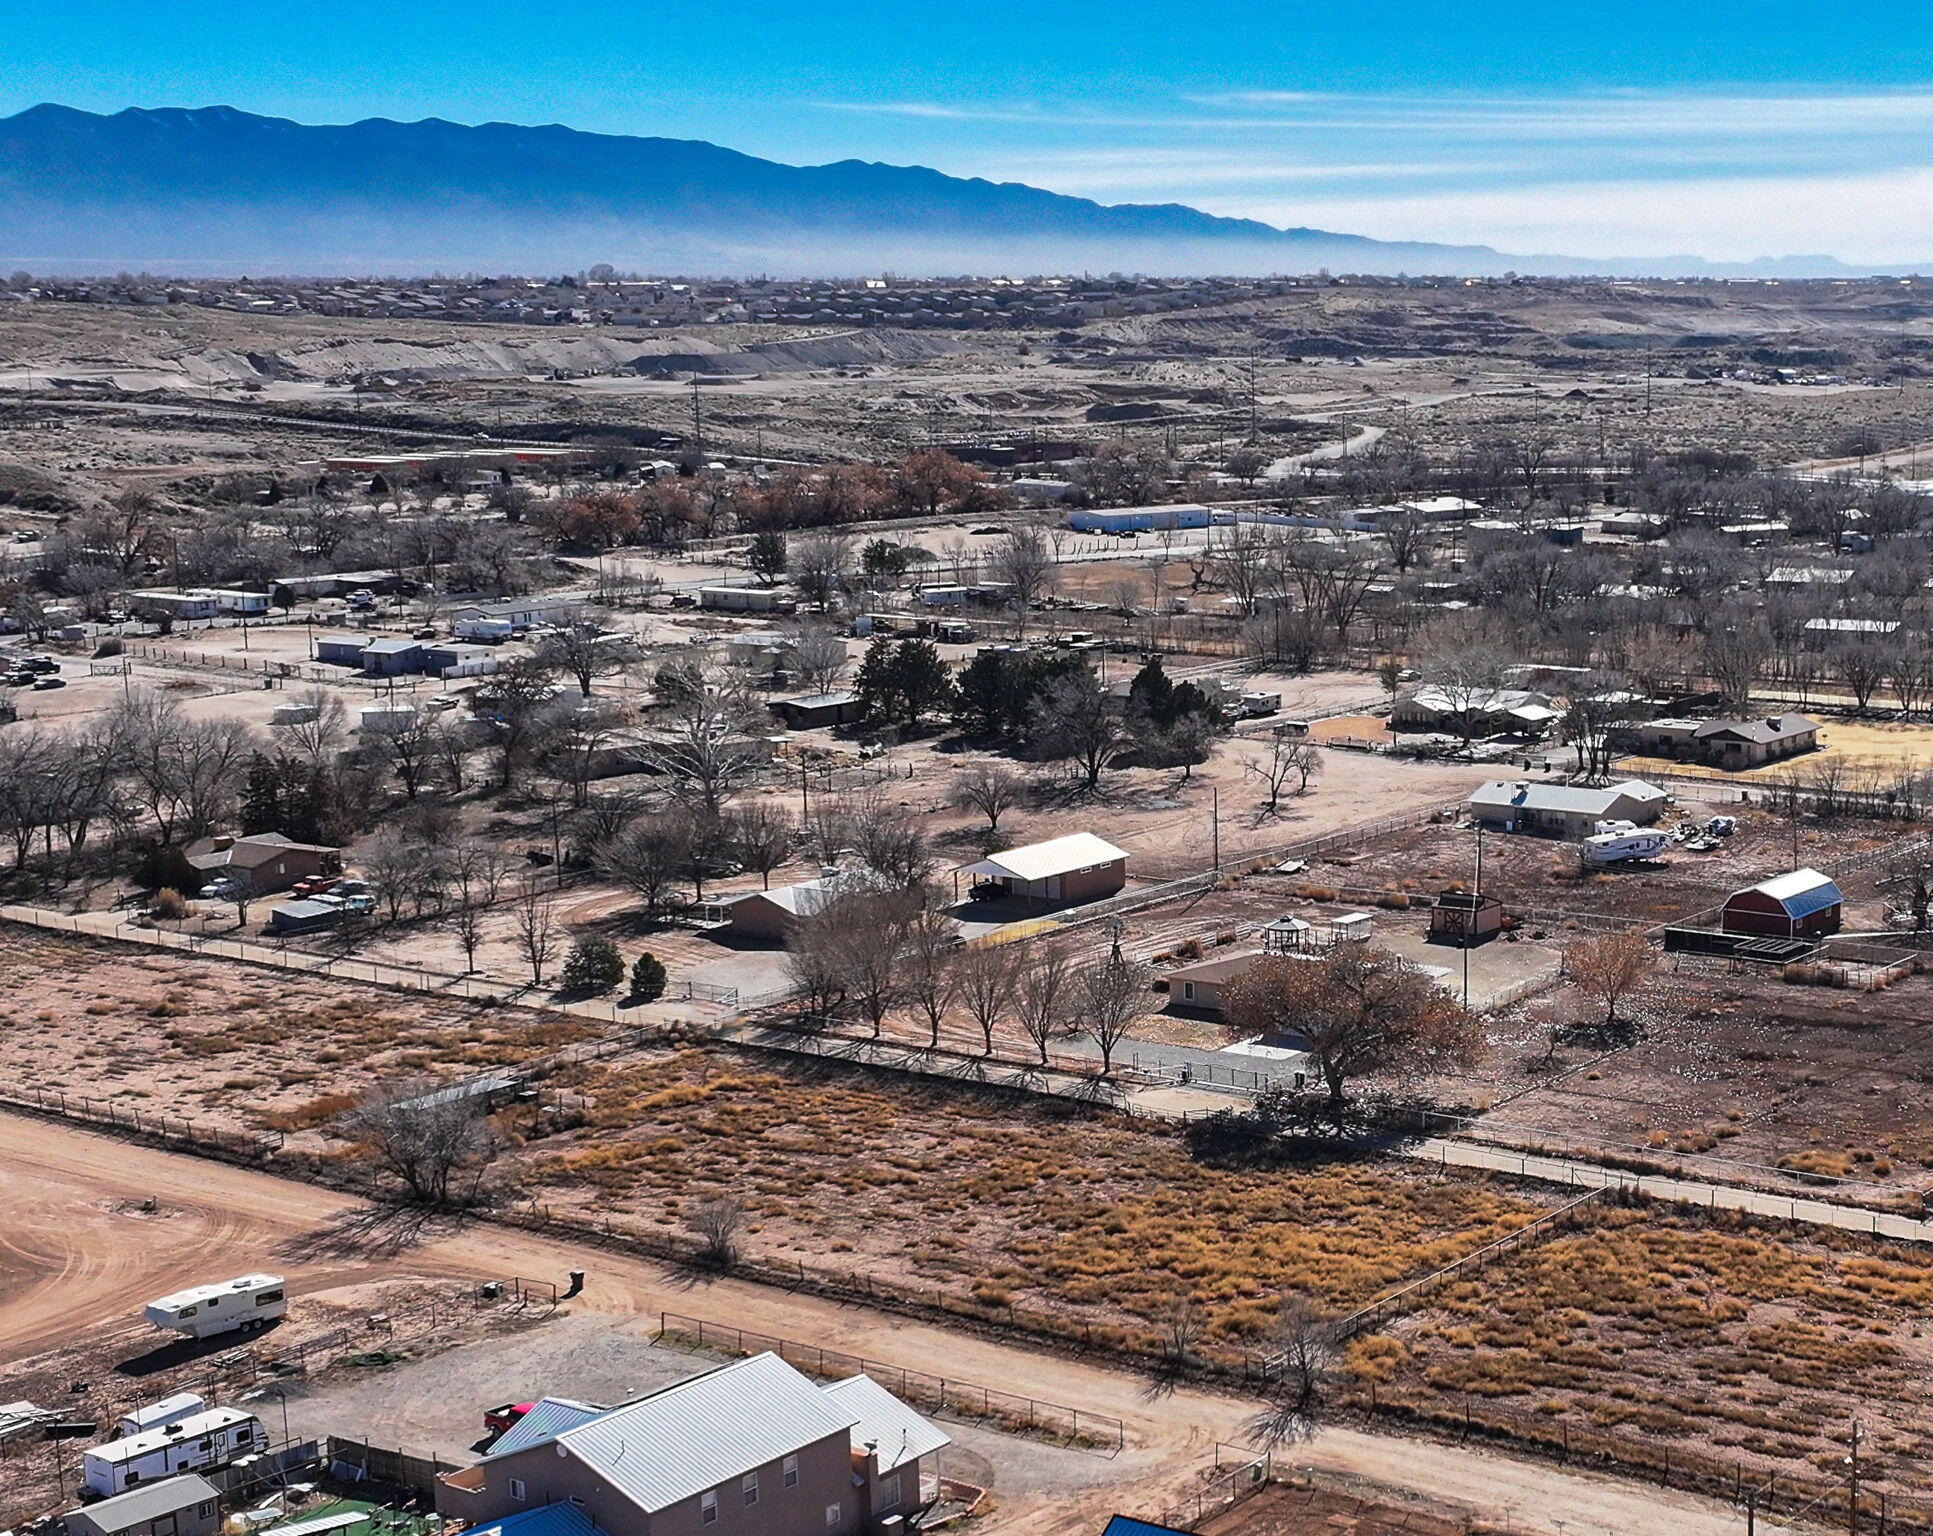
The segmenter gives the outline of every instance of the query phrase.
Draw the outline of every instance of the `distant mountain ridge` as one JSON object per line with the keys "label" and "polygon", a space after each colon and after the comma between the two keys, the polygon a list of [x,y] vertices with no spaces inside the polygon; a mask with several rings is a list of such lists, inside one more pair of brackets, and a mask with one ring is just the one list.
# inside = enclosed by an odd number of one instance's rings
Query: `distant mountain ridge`
{"label": "distant mountain ridge", "polygon": [[[704,275],[810,275],[891,269],[912,274],[1121,270],[1170,274],[1335,271],[1493,275],[1508,270],[1557,274],[1668,275],[1725,270],[1688,258],[1636,263],[1506,255],[1485,247],[1398,242],[1214,216],[1180,204],[1109,206],[1024,185],[954,177],[926,168],[847,160],[819,166],[790,166],[699,141],[592,134],[563,127],[369,119],[342,126],[310,126],[226,107],[138,109],[103,116],[47,103],[0,121],[0,262],[39,271],[139,268],[224,275],[576,270],[603,261],[626,269]],[[1854,270],[1827,258],[1796,258],[1751,269],[1784,275],[1844,275]]]}

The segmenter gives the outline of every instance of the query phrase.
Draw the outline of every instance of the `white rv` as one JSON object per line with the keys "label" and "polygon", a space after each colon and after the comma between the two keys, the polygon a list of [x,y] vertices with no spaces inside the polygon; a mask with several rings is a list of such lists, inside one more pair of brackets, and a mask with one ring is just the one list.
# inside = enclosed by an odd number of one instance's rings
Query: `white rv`
{"label": "white rv", "polygon": [[184,1392],[133,1409],[119,1421],[119,1432],[122,1437],[130,1437],[161,1428],[206,1411],[208,1404],[197,1394]]}
{"label": "white rv", "polygon": [[185,1472],[196,1472],[226,1465],[242,1457],[268,1448],[266,1431],[256,1416],[235,1408],[215,1408],[149,1430],[91,1448],[83,1453],[82,1483],[89,1490],[105,1498]]}
{"label": "white rv", "polygon": [[287,1306],[283,1277],[255,1272],[225,1282],[186,1289],[145,1305],[144,1318],[156,1327],[199,1339],[238,1330],[259,1327],[286,1314]]}

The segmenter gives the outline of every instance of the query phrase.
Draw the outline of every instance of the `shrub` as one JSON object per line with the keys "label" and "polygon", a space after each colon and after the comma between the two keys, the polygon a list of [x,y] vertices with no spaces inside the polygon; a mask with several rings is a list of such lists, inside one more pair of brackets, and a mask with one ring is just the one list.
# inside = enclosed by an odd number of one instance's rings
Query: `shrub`
{"label": "shrub", "polygon": [[667,973],[664,964],[648,951],[639,955],[631,969],[631,993],[634,1000],[643,1003],[653,1002],[663,995],[667,981]]}
{"label": "shrub", "polygon": [[621,956],[615,945],[608,940],[596,937],[589,937],[578,941],[572,946],[560,975],[560,985],[563,991],[591,994],[609,992],[624,979],[625,969]]}
{"label": "shrub", "polygon": [[150,905],[150,910],[155,917],[168,920],[175,920],[185,917],[188,912],[188,903],[179,890],[172,887],[163,887],[157,891]]}

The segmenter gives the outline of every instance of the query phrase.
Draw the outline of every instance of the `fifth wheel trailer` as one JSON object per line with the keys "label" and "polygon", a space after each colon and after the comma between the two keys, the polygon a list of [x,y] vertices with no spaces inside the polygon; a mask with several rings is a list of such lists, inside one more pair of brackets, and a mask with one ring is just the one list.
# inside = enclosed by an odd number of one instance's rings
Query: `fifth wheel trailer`
{"label": "fifth wheel trailer", "polygon": [[163,1297],[144,1306],[144,1317],[153,1326],[199,1339],[260,1326],[288,1312],[283,1276],[254,1273],[223,1282],[191,1288]]}

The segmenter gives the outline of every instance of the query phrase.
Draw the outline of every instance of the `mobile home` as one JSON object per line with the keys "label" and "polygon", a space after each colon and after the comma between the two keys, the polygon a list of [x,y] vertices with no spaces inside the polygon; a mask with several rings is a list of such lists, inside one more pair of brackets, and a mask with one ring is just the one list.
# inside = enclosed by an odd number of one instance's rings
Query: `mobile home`
{"label": "mobile home", "polygon": [[82,1484],[91,1492],[109,1498],[138,1485],[155,1482],[186,1472],[197,1472],[226,1465],[246,1455],[266,1449],[269,1439],[257,1417],[237,1408],[216,1408],[131,1436],[99,1445],[83,1452]]}
{"label": "mobile home", "polygon": [[286,1315],[287,1305],[283,1276],[253,1272],[228,1281],[190,1288],[161,1298],[144,1306],[145,1320],[159,1328],[199,1339],[263,1324]]}

